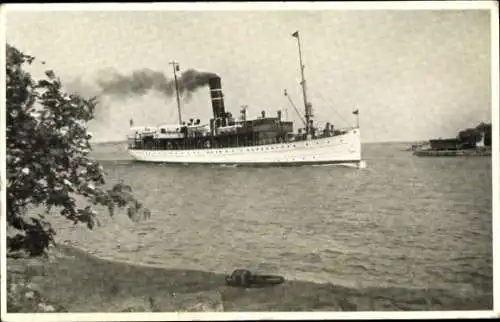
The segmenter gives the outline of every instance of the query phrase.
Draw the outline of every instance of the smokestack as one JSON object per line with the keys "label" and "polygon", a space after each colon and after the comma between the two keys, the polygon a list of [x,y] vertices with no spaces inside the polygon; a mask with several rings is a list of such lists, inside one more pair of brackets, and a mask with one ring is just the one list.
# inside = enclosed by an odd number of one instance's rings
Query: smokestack
{"label": "smokestack", "polygon": [[221,87],[221,78],[215,75],[214,74],[208,81],[212,103],[213,113],[215,118],[221,117],[222,118],[226,116],[224,105],[223,95]]}
{"label": "smokestack", "polygon": [[240,112],[241,114],[241,119],[242,121],[246,121],[247,117],[247,107],[248,107],[247,105],[243,105]]}

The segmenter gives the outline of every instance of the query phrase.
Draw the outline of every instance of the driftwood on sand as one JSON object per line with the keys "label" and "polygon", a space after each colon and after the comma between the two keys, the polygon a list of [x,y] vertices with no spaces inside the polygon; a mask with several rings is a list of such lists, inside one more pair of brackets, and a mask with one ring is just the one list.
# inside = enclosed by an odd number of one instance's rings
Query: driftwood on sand
{"label": "driftwood on sand", "polygon": [[284,277],[277,275],[266,275],[254,274],[250,271],[245,269],[237,269],[230,275],[226,276],[226,284],[231,286],[248,288],[249,287],[262,287],[275,285],[283,283],[285,281]]}

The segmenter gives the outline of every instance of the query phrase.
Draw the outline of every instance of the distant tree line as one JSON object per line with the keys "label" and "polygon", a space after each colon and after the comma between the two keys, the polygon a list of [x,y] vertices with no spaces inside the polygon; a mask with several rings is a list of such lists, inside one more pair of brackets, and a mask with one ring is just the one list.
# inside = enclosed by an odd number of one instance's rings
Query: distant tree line
{"label": "distant tree line", "polygon": [[484,145],[490,147],[491,147],[491,135],[492,127],[491,123],[486,123],[482,122],[474,128],[468,128],[459,132],[457,138],[464,147],[475,147],[477,143],[482,140],[484,135]]}

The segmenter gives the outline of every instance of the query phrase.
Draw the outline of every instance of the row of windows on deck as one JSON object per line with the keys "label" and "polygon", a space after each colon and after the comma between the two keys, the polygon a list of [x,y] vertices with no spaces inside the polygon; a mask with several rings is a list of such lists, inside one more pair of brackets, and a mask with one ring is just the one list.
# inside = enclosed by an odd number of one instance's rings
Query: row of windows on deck
{"label": "row of windows on deck", "polygon": [[[182,150],[189,149],[199,149],[222,148],[240,147],[266,145],[270,144],[285,143],[296,141],[303,141],[307,139],[306,134],[296,135],[292,138],[282,137],[277,137],[274,135],[266,133],[262,133],[262,137],[260,139],[254,138],[229,138],[221,141],[215,140],[213,141],[199,138],[184,139],[177,140],[167,139],[150,139],[138,137],[133,140],[129,141],[129,148],[142,149]],[[313,139],[322,138],[313,136]],[[332,135],[327,136],[321,136],[324,137],[331,137]]]}
{"label": "row of windows on deck", "polygon": [[[235,148],[240,148],[244,146],[230,146],[232,147],[227,146],[223,147],[224,146],[217,146],[206,148],[198,148],[191,146],[179,146],[176,148],[166,148],[162,147],[157,144],[148,146],[142,145],[134,145],[133,143],[128,145],[130,149],[158,150],[181,150],[204,149],[209,149],[207,150],[215,149],[226,149],[228,153],[230,148],[234,148],[230,150],[233,153]],[[251,148],[246,147],[245,151],[262,151],[279,150],[287,148],[295,148],[297,144],[291,143],[287,143],[276,146],[277,145],[271,146],[267,146],[263,147],[258,145],[250,145]],[[312,142],[304,144],[307,147],[314,144]],[[213,152],[215,153],[224,153],[219,151],[223,151],[225,150],[223,150]],[[316,145],[319,145],[319,142],[315,142]],[[327,143],[331,143],[328,140]],[[258,146],[254,148],[253,146]]]}
{"label": "row of windows on deck", "polygon": [[248,139],[215,141],[207,140],[136,140],[138,139],[129,141],[129,148],[156,149],[176,150],[193,149],[227,148],[234,147],[256,146],[261,145],[281,143],[286,143],[288,140],[277,138],[268,139],[254,140]]}

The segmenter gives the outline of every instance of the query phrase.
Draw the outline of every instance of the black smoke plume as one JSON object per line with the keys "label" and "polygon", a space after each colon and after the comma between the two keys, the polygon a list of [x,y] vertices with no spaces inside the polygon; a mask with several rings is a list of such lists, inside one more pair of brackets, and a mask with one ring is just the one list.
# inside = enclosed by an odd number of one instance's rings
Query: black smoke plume
{"label": "black smoke plume", "polygon": [[[150,91],[155,91],[164,95],[168,98],[174,97],[176,88],[174,78],[167,77],[163,72],[145,69],[134,71],[129,74],[125,75],[115,71],[103,73],[97,83],[104,94],[119,96],[143,95]],[[194,92],[200,88],[207,85],[210,78],[218,76],[216,74],[208,72],[201,72],[190,68],[177,77],[177,84],[180,96],[189,99]]]}

